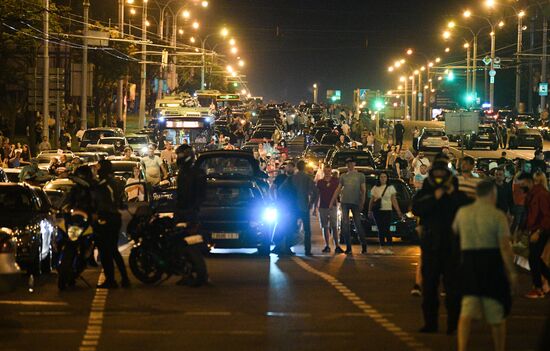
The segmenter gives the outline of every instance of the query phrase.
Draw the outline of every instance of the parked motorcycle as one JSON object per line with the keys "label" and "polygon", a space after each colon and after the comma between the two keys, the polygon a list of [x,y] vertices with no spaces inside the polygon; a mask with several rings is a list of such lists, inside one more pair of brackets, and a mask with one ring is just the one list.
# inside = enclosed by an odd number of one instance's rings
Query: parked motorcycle
{"label": "parked motorcycle", "polygon": [[86,267],[86,263],[93,253],[93,240],[92,236],[93,232],[91,220],[86,212],[77,209],[73,209],[61,217],[58,221],[58,235],[56,239],[58,256],[57,264],[58,278],[58,289],[63,290],[68,286],[73,286],[76,280],[82,273]]}
{"label": "parked motorcycle", "polygon": [[186,223],[176,223],[173,213],[154,213],[149,206],[140,206],[128,225],[127,231],[134,244],[129,257],[129,265],[133,274],[137,279],[146,284],[153,284],[159,282],[164,276],[166,280],[173,275],[181,276],[187,285],[198,286],[205,284],[208,279],[207,268],[202,252],[204,244],[202,235],[197,234],[197,226]]}

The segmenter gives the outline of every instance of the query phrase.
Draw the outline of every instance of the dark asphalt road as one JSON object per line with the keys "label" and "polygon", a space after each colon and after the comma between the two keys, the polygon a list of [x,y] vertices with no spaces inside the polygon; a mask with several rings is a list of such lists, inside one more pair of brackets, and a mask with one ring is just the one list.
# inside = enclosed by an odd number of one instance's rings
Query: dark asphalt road
{"label": "dark asphalt road", "polygon": [[[297,247],[297,257],[280,259],[273,255],[268,260],[249,253],[217,253],[207,259],[212,282],[209,286],[198,288],[176,286],[174,278],[158,286],[145,286],[133,279],[133,287],[128,290],[97,291],[80,282],[75,289],[60,293],[56,289],[54,274],[40,281],[34,294],[20,287],[16,292],[0,295],[0,350],[79,350],[84,351],[109,350],[300,350],[452,350],[456,348],[455,338],[444,334],[424,335],[415,332],[421,326],[420,299],[409,295],[418,256],[418,247],[397,243],[394,256],[361,255],[357,253],[351,257],[319,253],[322,246],[318,223],[314,221],[315,234],[314,257],[301,257],[302,247]],[[534,350],[549,307],[549,300],[532,301],[517,296],[509,323],[509,350]],[[474,329],[471,349],[488,351],[491,347],[490,330],[479,322]],[[99,276],[99,269],[90,269],[85,274],[86,280],[94,286]],[[521,274],[522,291],[529,287],[528,274]],[[444,326],[443,310],[440,324]],[[369,250],[374,252],[374,241]]]}

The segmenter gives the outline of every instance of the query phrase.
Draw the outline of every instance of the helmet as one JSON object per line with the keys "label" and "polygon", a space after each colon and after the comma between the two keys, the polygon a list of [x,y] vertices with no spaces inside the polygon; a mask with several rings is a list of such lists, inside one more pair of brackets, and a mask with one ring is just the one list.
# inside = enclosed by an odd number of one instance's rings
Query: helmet
{"label": "helmet", "polygon": [[192,147],[187,144],[181,144],[175,151],[175,152],[177,156],[177,163],[178,167],[183,168],[190,167],[193,163],[195,160],[195,153]]}

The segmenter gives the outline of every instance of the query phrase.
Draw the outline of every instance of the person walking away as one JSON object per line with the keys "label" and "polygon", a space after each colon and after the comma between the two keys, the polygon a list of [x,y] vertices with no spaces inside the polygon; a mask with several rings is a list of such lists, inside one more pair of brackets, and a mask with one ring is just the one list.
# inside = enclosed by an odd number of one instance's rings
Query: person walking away
{"label": "person walking away", "polygon": [[413,148],[417,153],[418,151],[418,140],[420,136],[420,132],[417,126],[415,126],[413,132]]}
{"label": "person walking away", "polygon": [[368,212],[369,217],[374,219],[378,230],[379,242],[379,249],[374,253],[379,254],[394,254],[391,249],[392,241],[392,235],[390,231],[390,226],[392,218],[392,209],[396,210],[399,218],[403,217],[402,213],[396,198],[396,191],[394,187],[388,183],[388,174],[385,172],[381,172],[378,177],[377,183],[371,190],[371,195],[369,203]]}
{"label": "person walking away", "polygon": [[281,211],[279,220],[275,229],[274,240],[275,246],[272,252],[280,256],[294,255],[295,254],[291,249],[293,236],[296,229],[298,206],[298,200],[296,194],[296,188],[292,180],[295,172],[295,164],[292,162],[288,162],[285,167],[285,173],[277,176],[273,185],[276,201],[279,208],[284,208],[286,211]]}
{"label": "person walking away", "polygon": [[497,208],[504,212],[507,217],[511,219],[511,214],[513,210],[514,204],[513,198],[512,187],[511,183],[505,182],[505,172],[503,168],[500,167],[495,170],[494,177],[494,182],[496,187],[497,193],[497,199],[496,204]]}
{"label": "person walking away", "polygon": [[460,167],[460,176],[458,174],[459,190],[465,193],[469,197],[474,200],[476,196],[476,187],[480,180],[480,178],[475,174],[473,172],[475,161],[472,157],[466,156],[461,160]]}
{"label": "person walking away", "polygon": [[447,334],[453,334],[457,327],[460,308],[460,294],[458,281],[459,251],[458,242],[452,233],[451,227],[456,213],[460,207],[470,202],[466,195],[458,189],[458,182],[450,170],[447,161],[435,160],[428,177],[422,188],[413,198],[412,210],[414,214],[419,217],[422,228],[422,235],[420,236],[422,285],[422,305],[424,325],[419,331],[425,333],[434,333],[438,331],[439,285],[442,277],[446,294],[447,324]]}
{"label": "person walking away", "polygon": [[166,176],[162,161],[160,157],[154,154],[155,148],[152,144],[148,148],[148,155],[144,156],[141,161],[146,173],[146,180],[149,185],[154,186],[158,185],[162,178]]}
{"label": "person walking away", "polygon": [[51,150],[52,147],[46,136],[44,136],[42,137],[42,141],[38,146],[38,148],[40,152],[48,150]]}
{"label": "person walking away", "polygon": [[400,147],[401,150],[403,147],[403,140],[405,132],[405,128],[402,123],[401,121],[397,121],[394,128],[395,138],[395,145]]}
{"label": "person walking away", "polygon": [[101,263],[105,274],[105,281],[97,287],[101,289],[109,289],[118,287],[115,277],[114,265],[113,261],[115,262],[120,272],[121,278],[121,285],[128,288],[130,284],[124,261],[118,249],[118,243],[122,221],[120,212],[122,197],[123,199],[123,188],[121,184],[115,180],[113,176],[112,163],[108,160],[102,160],[98,162],[98,172],[99,182],[95,190],[97,200],[97,220],[94,226],[94,231],[96,234]]}
{"label": "person walking away", "polygon": [[510,243],[510,235],[507,218],[495,205],[497,201],[497,186],[489,180],[484,180],[477,185],[476,189],[477,199],[473,204],[465,206],[459,209],[453,224],[453,230],[459,236],[461,251],[461,290],[463,295],[458,328],[458,351],[466,351],[468,344],[472,319],[478,319],[482,317],[491,326],[495,351],[505,351],[506,317],[509,315],[512,301],[511,294],[512,287],[516,285],[517,277],[514,266],[512,249]]}
{"label": "person walking away", "polygon": [[362,247],[361,254],[367,254],[367,244],[363,227],[361,221],[361,212],[365,203],[366,191],[365,175],[355,170],[355,160],[351,157],[346,158],[347,173],[341,176],[339,185],[332,198],[328,208],[330,208],[336,205],[337,198],[341,193],[341,206],[342,214],[341,229],[347,247],[345,253],[352,255],[352,248],[350,234],[349,212],[352,212],[354,222]]}
{"label": "person walking away", "polygon": [[340,247],[338,243],[337,212],[337,207],[336,205],[329,207],[332,198],[338,186],[339,182],[337,177],[332,175],[332,168],[328,165],[323,168],[324,177],[322,179],[318,180],[316,184],[318,196],[318,201],[315,202],[314,213],[318,210],[321,227],[325,243],[325,248],[321,251],[324,253],[330,253],[330,238],[331,232],[334,244],[335,253],[339,254],[344,252]]}
{"label": "person walking away", "polygon": [[546,297],[542,287],[542,276],[550,282],[550,268],[546,265],[541,256],[548,241],[550,236],[550,193],[540,184],[534,184],[533,175],[529,173],[522,173],[518,178],[524,191],[527,195],[526,199],[527,217],[525,225],[525,229],[529,232],[529,263],[531,271],[533,285],[533,289],[524,296],[531,299],[537,299]]}
{"label": "person walking away", "polygon": [[314,200],[316,197],[317,189],[310,176],[305,173],[305,161],[301,160],[297,164],[297,168],[298,172],[292,177],[292,182],[295,189],[298,202],[298,206],[297,219],[302,221],[304,232],[304,247],[306,256],[312,256],[311,247],[311,234],[310,211],[313,206]]}

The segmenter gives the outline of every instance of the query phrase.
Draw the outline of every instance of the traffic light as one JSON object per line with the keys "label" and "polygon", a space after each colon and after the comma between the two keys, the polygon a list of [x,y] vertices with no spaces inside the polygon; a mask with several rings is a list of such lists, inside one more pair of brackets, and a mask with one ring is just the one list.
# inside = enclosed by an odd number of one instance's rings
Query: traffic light
{"label": "traffic light", "polygon": [[455,77],[453,71],[451,70],[450,69],[447,75],[447,80],[449,81],[453,81]]}
{"label": "traffic light", "polygon": [[378,111],[384,108],[384,101],[380,99],[376,99],[378,100],[375,100],[374,104],[375,110],[379,110]]}
{"label": "traffic light", "polygon": [[465,100],[467,104],[472,104],[474,101],[474,95],[472,94],[466,94],[465,99]]}

